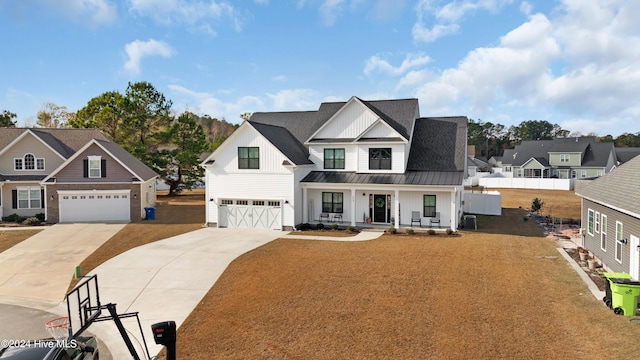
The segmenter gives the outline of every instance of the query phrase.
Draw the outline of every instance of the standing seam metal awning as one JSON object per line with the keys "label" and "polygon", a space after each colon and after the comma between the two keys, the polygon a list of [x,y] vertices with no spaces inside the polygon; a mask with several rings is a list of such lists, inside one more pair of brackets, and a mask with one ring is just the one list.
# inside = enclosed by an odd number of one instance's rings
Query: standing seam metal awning
{"label": "standing seam metal awning", "polygon": [[452,186],[462,186],[465,174],[461,171],[411,171],[401,174],[378,174],[347,172],[337,172],[313,171],[300,181],[303,183],[324,183],[367,184],[396,185],[429,185]]}

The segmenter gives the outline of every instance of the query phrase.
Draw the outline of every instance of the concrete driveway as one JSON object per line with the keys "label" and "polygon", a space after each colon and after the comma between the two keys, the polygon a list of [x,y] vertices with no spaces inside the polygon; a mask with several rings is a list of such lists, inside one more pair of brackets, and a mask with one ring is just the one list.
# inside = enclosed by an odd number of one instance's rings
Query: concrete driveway
{"label": "concrete driveway", "polygon": [[77,265],[127,224],[90,224],[80,223],[78,224],[57,224],[46,228],[39,233],[25,240],[0,254],[0,304],[11,304],[46,310],[56,305],[65,298],[66,292]]}
{"label": "concrete driveway", "polygon": [[[134,248],[102,264],[88,275],[97,274],[101,304],[114,303],[119,314],[138,311],[144,335],[152,357],[163,348],[153,342],[151,330],[151,323],[174,320],[179,327],[234,259],[247,252],[282,236],[287,232],[268,230],[205,228],[195,231]],[[107,346],[115,359],[131,358],[129,353],[117,329],[111,320],[92,324],[89,330],[101,339]],[[125,319],[123,321],[141,358],[146,356],[142,350],[142,340],[136,319]],[[62,313],[65,308],[61,308],[57,311]]]}

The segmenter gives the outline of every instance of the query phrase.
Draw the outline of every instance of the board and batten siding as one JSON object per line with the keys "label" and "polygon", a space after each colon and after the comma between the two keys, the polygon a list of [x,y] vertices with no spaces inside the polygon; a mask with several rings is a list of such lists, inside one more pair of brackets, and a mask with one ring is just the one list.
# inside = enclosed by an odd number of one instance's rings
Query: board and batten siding
{"label": "board and batten siding", "polygon": [[[251,126],[246,126],[241,129],[236,130],[238,133],[223,144],[223,150],[215,154],[213,168],[218,169],[222,168],[225,172],[246,174],[255,173],[289,173],[289,170],[282,166],[283,161],[287,159],[284,155]],[[238,169],[238,147],[259,147],[259,169]]]}
{"label": "board and batten siding", "polygon": [[[623,239],[630,240],[630,234],[640,238],[640,219],[621,212],[590,200],[582,198],[582,227],[584,230],[584,247],[588,249],[608,267],[610,271],[630,273],[630,243],[622,244],[622,264],[615,259],[616,231],[616,222],[621,222],[623,225]],[[606,251],[601,250],[600,242],[601,240],[601,229],[597,233],[594,227],[594,235],[588,234],[588,213],[589,209],[594,210],[594,218],[596,211],[607,216],[607,233]]]}
{"label": "board and batten siding", "polygon": [[361,136],[367,138],[396,138],[400,136],[394,129],[384,123],[380,122],[375,125],[368,131]]}
{"label": "board and batten siding", "polygon": [[[58,155],[31,134],[27,134],[4,153],[0,159],[0,172],[4,175],[47,175],[61,165],[65,160]],[[45,159],[45,170],[14,170],[14,158],[23,158],[26,153],[33,154],[35,158],[41,158]]]}
{"label": "board and batten siding", "polygon": [[303,203],[303,190],[300,185],[300,181],[305,177],[312,171],[315,170],[314,166],[302,166],[295,170],[293,182],[292,187],[293,197],[293,201],[290,201],[290,204],[283,204],[283,212],[286,207],[291,209],[286,211],[293,211],[294,217],[295,225],[300,224],[304,222],[303,217],[303,208],[308,205]]}
{"label": "board and batten siding", "polygon": [[235,173],[229,173],[218,171],[211,171],[207,173],[207,183],[208,223],[218,223],[218,207],[223,199],[264,200],[272,200],[281,201],[282,211],[282,226],[294,226],[294,211],[290,200],[290,204],[284,204],[284,200],[293,199],[294,176],[291,172],[279,174],[271,173],[266,174],[254,173],[247,174]]}
{"label": "board and batten siding", "polygon": [[337,139],[343,138],[352,139],[358,137],[370,127],[379,117],[373,112],[357,101],[350,103],[340,110],[314,137],[320,139],[328,139],[326,138]]}
{"label": "board and batten siding", "polygon": [[[358,147],[357,158],[358,156],[358,167],[357,171],[363,173],[404,173],[405,169],[405,148],[404,144],[374,143],[370,143],[368,144],[360,144]],[[391,148],[392,153],[391,166],[391,170],[369,170],[369,148]]]}
{"label": "board and batten siding", "polygon": [[451,206],[453,202],[451,198],[451,192],[425,191],[402,191],[399,193],[400,213],[400,224],[411,224],[412,211],[419,211],[422,219],[422,226],[429,226],[429,217],[423,217],[424,204],[423,201],[423,195],[436,195],[436,211],[440,213],[440,227],[448,227],[451,222]]}
{"label": "board and batten siding", "polygon": [[354,144],[328,144],[324,145],[311,145],[309,148],[309,159],[316,164],[316,170],[324,170],[324,149],[345,149],[345,169],[326,169],[329,171],[357,171],[358,160],[357,155],[357,150],[358,146]]}

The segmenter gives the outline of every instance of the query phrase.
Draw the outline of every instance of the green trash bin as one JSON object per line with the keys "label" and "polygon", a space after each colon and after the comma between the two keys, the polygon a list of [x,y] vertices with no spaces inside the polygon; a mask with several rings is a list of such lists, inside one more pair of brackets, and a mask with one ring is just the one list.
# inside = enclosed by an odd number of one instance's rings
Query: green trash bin
{"label": "green trash bin", "polygon": [[640,282],[630,279],[611,278],[610,282],[612,294],[612,306],[615,313],[626,316],[636,316],[636,312],[638,307],[638,298],[640,295]]}
{"label": "green trash bin", "polygon": [[610,281],[614,278],[629,279],[633,278],[629,274],[622,272],[603,272],[602,274],[606,281],[605,282],[606,287],[605,290],[605,297],[601,300],[611,309],[613,309],[612,304],[612,295]]}

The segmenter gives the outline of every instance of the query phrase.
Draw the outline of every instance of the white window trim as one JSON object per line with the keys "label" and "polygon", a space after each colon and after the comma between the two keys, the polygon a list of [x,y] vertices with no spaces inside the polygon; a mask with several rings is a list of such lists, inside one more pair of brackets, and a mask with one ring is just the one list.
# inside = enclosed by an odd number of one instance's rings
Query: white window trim
{"label": "white window trim", "polygon": [[566,163],[570,162],[570,154],[561,154],[560,157],[560,162],[562,163]]}
{"label": "white window trim", "polygon": [[[607,252],[606,247],[608,239],[606,238],[607,236],[607,231],[608,223],[607,225],[608,220],[607,215],[603,214],[601,216],[601,226],[602,224],[601,233],[601,238],[600,242],[602,251]],[[604,244],[604,247],[602,246],[603,244],[603,236],[605,240]]]}
{"label": "white window trim", "polygon": [[[27,153],[22,156],[23,157],[14,158],[13,164],[14,168],[14,171],[40,171],[45,170],[45,159],[43,158],[38,158],[32,153]],[[25,162],[26,164],[25,158],[28,154],[29,155],[33,156],[34,160],[34,169],[26,169],[25,166]],[[19,169],[16,165],[16,160],[20,160],[21,166]],[[38,168],[38,161],[42,161],[43,168]]]}
{"label": "white window trim", "polygon": [[594,220],[594,233],[598,234],[599,232],[600,234],[600,212],[596,211],[595,213]]}
{"label": "white window trim", "polygon": [[[594,223],[595,221],[595,214],[594,210],[590,209],[588,209],[587,226],[587,233],[591,236],[595,235],[594,234],[591,230],[592,227],[590,225],[590,219],[594,219]],[[595,228],[595,223],[594,226]]]}
{"label": "white window trim", "polygon": [[[42,188],[40,187],[18,187],[16,188],[17,192],[16,196],[19,197],[15,200],[17,200],[17,209],[38,209],[42,208],[43,200],[41,194]],[[38,195],[39,205],[38,207],[31,207],[31,201],[36,199],[31,199],[31,191],[35,191],[33,190],[37,190]],[[20,204],[20,192],[22,191],[26,191],[27,193],[27,197],[28,207],[21,207]]]}
{"label": "white window trim", "polygon": [[[88,177],[91,178],[100,178],[102,174],[101,173],[101,156],[97,156],[93,155],[92,156],[88,156]],[[98,165],[97,169],[96,168],[92,168],[92,162],[96,162],[99,164]],[[97,176],[92,176],[92,170],[96,170],[98,172]]]}
{"label": "white window trim", "polygon": [[[616,238],[615,255],[614,257],[617,262],[621,264],[623,263],[622,256],[622,243],[623,245],[622,239],[624,238],[623,234],[624,230],[622,222],[616,221]],[[618,251],[618,244],[620,244],[620,251]],[[620,233],[618,230],[618,225],[620,225]],[[617,258],[619,257],[620,259]]]}

